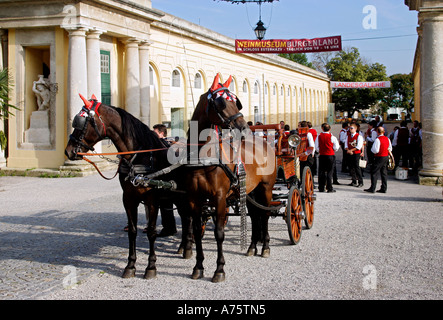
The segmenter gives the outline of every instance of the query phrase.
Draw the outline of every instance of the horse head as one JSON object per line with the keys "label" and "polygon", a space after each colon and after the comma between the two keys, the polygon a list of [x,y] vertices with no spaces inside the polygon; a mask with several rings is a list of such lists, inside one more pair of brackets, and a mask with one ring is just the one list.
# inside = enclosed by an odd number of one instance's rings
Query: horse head
{"label": "horse head", "polygon": [[77,154],[80,152],[94,151],[94,145],[106,137],[106,128],[101,116],[98,112],[101,103],[97,101],[95,95],[92,95],[91,99],[88,100],[80,94],[79,94],[84,103],[84,105],[79,113],[73,118],[72,126],[74,130],[70,136],[65,152],[66,156],[71,160],[79,160],[83,158]]}
{"label": "horse head", "polygon": [[214,79],[213,83],[206,96],[207,101],[205,113],[211,123],[227,128],[235,128],[241,131],[248,127],[245,119],[240,111],[242,109],[242,105],[237,96],[230,92],[228,88],[232,80],[232,76],[223,84],[219,83],[219,75],[218,72]]}

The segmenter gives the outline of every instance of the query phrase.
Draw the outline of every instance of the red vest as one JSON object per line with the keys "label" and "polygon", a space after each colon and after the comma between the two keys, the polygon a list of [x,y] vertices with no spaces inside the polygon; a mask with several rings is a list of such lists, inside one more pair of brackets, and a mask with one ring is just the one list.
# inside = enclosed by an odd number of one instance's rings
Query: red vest
{"label": "red vest", "polygon": [[[350,133],[348,136],[347,143],[348,141],[348,147],[347,145],[348,150],[351,149],[355,148],[357,145],[359,135],[360,134],[356,133],[353,138]],[[352,153],[356,154],[360,154],[361,152],[362,151],[357,149]]]}
{"label": "red vest", "polygon": [[379,136],[378,138],[380,142],[380,146],[379,151],[377,154],[374,154],[375,157],[385,157],[389,155],[388,149],[389,147],[389,138],[383,135],[384,136]]}
{"label": "red vest", "polygon": [[333,136],[329,133],[326,133],[322,132],[318,137],[319,141],[318,142],[319,150],[319,154],[322,155],[335,155],[335,153],[333,149],[333,145],[331,137]]}
{"label": "red vest", "polygon": [[308,132],[310,132],[312,134],[314,142],[316,141],[317,136],[317,132],[316,130],[311,128]]}

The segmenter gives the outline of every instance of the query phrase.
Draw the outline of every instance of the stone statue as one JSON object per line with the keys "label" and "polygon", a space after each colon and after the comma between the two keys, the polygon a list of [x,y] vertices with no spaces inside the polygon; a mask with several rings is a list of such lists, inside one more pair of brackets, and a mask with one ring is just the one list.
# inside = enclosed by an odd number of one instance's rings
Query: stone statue
{"label": "stone statue", "polygon": [[43,111],[49,109],[51,97],[51,93],[49,80],[43,78],[43,75],[39,75],[39,80],[33,82],[33,87],[32,89],[36,96],[37,100],[38,107],[38,111]]}

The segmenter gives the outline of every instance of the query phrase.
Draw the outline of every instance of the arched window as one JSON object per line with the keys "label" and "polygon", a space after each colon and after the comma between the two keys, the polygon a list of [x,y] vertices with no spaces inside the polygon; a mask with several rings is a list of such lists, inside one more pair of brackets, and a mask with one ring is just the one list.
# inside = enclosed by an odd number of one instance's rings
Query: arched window
{"label": "arched window", "polygon": [[199,89],[203,88],[202,87],[202,77],[200,73],[196,73],[195,75],[194,84],[194,88]]}
{"label": "arched window", "polygon": [[248,86],[246,80],[243,82],[243,89],[242,87],[243,93],[247,93],[248,91]]}
{"label": "arched window", "polygon": [[255,82],[254,85],[254,94],[258,94],[259,93],[258,82]]}
{"label": "arched window", "polygon": [[174,70],[172,74],[172,87],[180,87],[180,72],[178,70]]}

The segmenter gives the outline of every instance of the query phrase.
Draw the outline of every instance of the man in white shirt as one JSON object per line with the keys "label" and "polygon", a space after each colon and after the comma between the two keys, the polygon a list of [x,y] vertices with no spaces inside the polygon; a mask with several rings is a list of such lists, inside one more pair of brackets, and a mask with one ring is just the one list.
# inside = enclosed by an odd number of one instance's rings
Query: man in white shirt
{"label": "man in white shirt", "polygon": [[[302,174],[305,166],[309,166],[312,172],[312,167],[314,163],[315,144],[314,139],[311,133],[309,132],[308,131],[306,138],[307,136],[307,147],[302,157],[300,157],[300,174]],[[307,121],[303,121],[299,124],[301,128],[308,128],[308,126]],[[306,158],[306,160],[303,159]]]}
{"label": "man in white shirt", "polygon": [[350,186],[363,187],[363,181],[361,169],[359,165],[359,161],[360,159],[364,141],[362,136],[357,132],[357,124],[352,123],[350,127],[350,135],[347,136],[345,143],[345,149],[347,153],[349,161],[349,166],[352,179]]}
{"label": "man in white shirt", "polygon": [[349,171],[347,160],[348,159],[344,146],[346,138],[348,134],[349,124],[348,122],[344,122],[342,125],[342,128],[339,134],[339,139],[340,147],[341,147],[343,151],[341,172],[344,173],[348,173]]}
{"label": "man in white shirt", "polygon": [[315,141],[315,148],[319,153],[319,161],[318,184],[319,192],[324,192],[325,184],[326,184],[327,193],[336,192],[332,186],[334,169],[335,167],[335,152],[339,150],[340,146],[338,141],[336,137],[332,135],[330,131],[331,129],[329,123],[323,123],[322,126],[323,132],[319,135]]}

